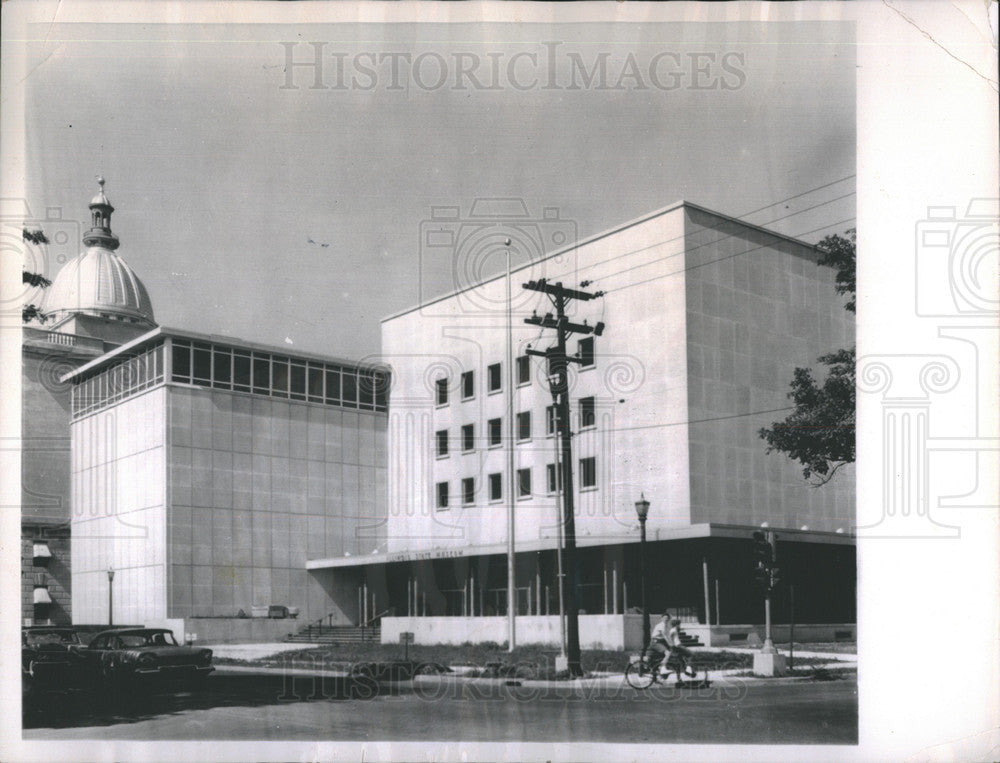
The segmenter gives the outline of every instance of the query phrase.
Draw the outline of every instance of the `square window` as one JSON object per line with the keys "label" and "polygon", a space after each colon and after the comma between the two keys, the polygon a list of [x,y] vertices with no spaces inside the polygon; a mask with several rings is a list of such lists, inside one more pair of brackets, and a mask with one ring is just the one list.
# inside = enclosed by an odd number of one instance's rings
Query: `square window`
{"label": "square window", "polygon": [[440,482],[436,484],[436,507],[439,509],[444,509],[448,508],[449,502],[449,482]]}
{"label": "square window", "polygon": [[489,365],[487,370],[488,374],[488,392],[493,393],[501,391],[502,387],[501,364],[499,363]]}
{"label": "square window", "polygon": [[488,476],[489,482],[489,501],[494,502],[502,500],[502,473],[493,473]]}
{"label": "square window", "polygon": [[516,363],[516,376],[518,385],[525,385],[530,383],[530,359],[528,355],[517,356]]}
{"label": "square window", "polygon": [[466,371],[461,374],[462,400],[468,400],[474,398],[474,371]]}
{"label": "square window", "polygon": [[562,476],[562,470],[556,468],[556,464],[552,463],[546,465],[547,487],[547,494],[555,494],[557,490],[561,492],[563,483]]}
{"label": "square window", "polygon": [[529,468],[517,469],[517,482],[518,498],[526,498],[531,496],[531,469]]}
{"label": "square window", "polygon": [[586,397],[579,400],[580,428],[590,428],[596,426],[595,397]]}
{"label": "square window", "polygon": [[470,452],[475,449],[474,432],[474,425],[472,424],[462,425],[462,448],[463,452]]}
{"label": "square window", "polygon": [[593,337],[586,337],[578,341],[578,356],[581,362],[580,365],[585,368],[594,366],[595,362],[594,347],[594,341]]}
{"label": "square window", "polygon": [[517,413],[517,439],[521,441],[531,440],[531,411],[525,411]]}
{"label": "square window", "polygon": [[438,457],[446,457],[448,454],[449,443],[448,432],[447,430],[440,430],[436,432],[436,453]]}
{"label": "square window", "polygon": [[462,499],[464,505],[472,505],[475,501],[475,485],[474,478],[469,477],[462,480]]}
{"label": "square window", "polygon": [[436,379],[436,405],[441,406],[448,404],[448,379],[446,378]]}
{"label": "square window", "polygon": [[580,468],[580,488],[596,487],[597,483],[596,470],[596,457],[581,458],[579,462]]}
{"label": "square window", "polygon": [[488,441],[489,447],[495,447],[502,444],[502,418],[495,418],[488,421]]}

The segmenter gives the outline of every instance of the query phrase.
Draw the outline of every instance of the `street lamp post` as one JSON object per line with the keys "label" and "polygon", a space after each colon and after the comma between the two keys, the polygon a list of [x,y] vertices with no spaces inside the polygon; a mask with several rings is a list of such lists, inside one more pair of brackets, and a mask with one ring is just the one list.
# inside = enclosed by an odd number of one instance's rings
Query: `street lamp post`
{"label": "street lamp post", "polygon": [[650,626],[646,601],[646,579],[645,556],[646,532],[645,526],[650,504],[641,493],[641,499],[635,503],[636,510],[640,524],[640,599],[642,615],[643,649],[650,643]]}
{"label": "street lamp post", "polygon": [[113,625],[113,587],[112,589],[115,571],[110,564],[107,573],[109,583],[108,594],[108,624],[109,626]]}

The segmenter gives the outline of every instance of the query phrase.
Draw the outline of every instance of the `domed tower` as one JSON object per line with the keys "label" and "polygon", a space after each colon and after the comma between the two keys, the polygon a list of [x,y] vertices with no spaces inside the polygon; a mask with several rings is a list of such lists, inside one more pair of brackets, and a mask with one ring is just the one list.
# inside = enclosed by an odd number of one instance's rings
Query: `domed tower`
{"label": "domed tower", "polygon": [[151,301],[146,288],[134,272],[115,251],[121,244],[111,229],[111,215],[115,211],[104,192],[105,178],[98,177],[99,190],[89,204],[92,226],[83,236],[85,251],[62,268],[47,291],[42,312],[54,319],[45,326],[49,330],[97,338],[116,344],[126,342],[156,327]]}

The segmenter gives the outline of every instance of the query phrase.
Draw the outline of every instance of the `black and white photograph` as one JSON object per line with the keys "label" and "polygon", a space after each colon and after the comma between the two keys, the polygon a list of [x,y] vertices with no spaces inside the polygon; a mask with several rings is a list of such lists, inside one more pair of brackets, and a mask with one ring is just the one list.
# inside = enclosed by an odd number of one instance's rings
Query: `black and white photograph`
{"label": "black and white photograph", "polygon": [[995,759],[998,744],[997,406],[998,252],[996,3],[461,3],[77,3],[3,6],[2,493],[4,760],[651,760],[798,760]]}

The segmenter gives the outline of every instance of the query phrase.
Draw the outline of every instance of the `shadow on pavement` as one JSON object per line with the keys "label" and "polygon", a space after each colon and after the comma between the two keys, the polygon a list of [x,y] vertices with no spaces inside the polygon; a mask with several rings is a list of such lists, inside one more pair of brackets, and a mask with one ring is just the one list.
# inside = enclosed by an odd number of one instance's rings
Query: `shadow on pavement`
{"label": "shadow on pavement", "polygon": [[329,676],[266,674],[223,674],[210,675],[200,688],[159,683],[149,683],[117,688],[113,690],[92,688],[64,688],[49,686],[28,686],[23,693],[22,720],[24,729],[103,726],[140,721],[171,714],[222,707],[256,707],[292,704],[298,702],[344,700],[348,699],[365,700],[398,693],[397,686],[379,682],[368,676]]}

